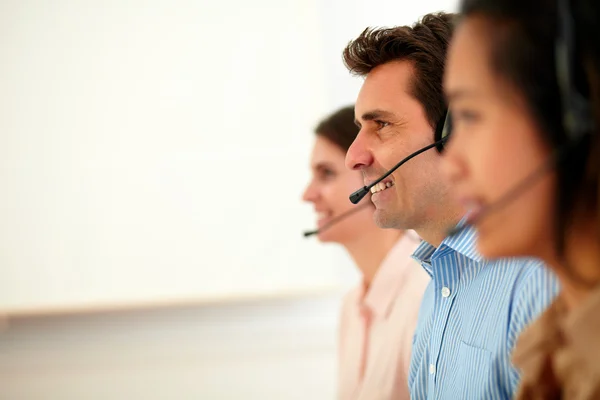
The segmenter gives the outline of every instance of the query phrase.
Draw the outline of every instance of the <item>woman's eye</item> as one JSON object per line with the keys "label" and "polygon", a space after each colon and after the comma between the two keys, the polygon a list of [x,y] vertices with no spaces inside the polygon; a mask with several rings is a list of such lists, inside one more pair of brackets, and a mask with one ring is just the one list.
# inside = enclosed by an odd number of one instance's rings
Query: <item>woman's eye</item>
{"label": "woman's eye", "polygon": [[453,112],[453,117],[456,122],[471,122],[476,121],[479,117],[479,116],[476,112],[469,110],[460,110],[456,112]]}
{"label": "woman's eye", "polygon": [[333,170],[327,169],[325,169],[321,171],[320,176],[321,174],[321,179],[326,180],[335,177],[335,173]]}

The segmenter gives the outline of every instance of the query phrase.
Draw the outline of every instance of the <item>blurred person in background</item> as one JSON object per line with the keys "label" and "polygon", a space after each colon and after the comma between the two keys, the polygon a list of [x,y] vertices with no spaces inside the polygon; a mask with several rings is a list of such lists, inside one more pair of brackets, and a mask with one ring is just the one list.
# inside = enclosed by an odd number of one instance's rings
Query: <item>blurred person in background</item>
{"label": "blurred person in background", "polygon": [[[344,160],[348,149],[359,131],[354,121],[354,107],[350,106],[341,109],[321,121],[315,129],[316,136],[310,162],[312,178],[303,195],[304,200],[313,204],[317,216],[318,238],[323,243],[338,243],[344,247],[355,263],[361,274],[361,282],[345,296],[342,306],[339,337],[338,382],[338,399],[409,399],[407,379],[413,337],[422,296],[430,277],[409,257],[421,241],[414,232],[378,228],[372,217],[374,206],[365,199],[363,204],[354,206],[348,199],[348,194],[362,184],[361,173],[345,169]],[[356,212],[331,223],[336,218],[352,210]]]}
{"label": "blurred person in background", "polygon": [[[371,196],[376,208],[374,218],[379,226],[398,229],[414,229],[424,241],[414,252],[414,257],[432,278],[423,298],[413,346],[409,380],[411,399],[508,399],[513,397],[519,382],[519,375],[511,362],[511,355],[516,337],[553,299],[557,290],[555,278],[534,258],[486,260],[475,250],[475,230],[466,229],[456,236],[447,237],[448,227],[458,223],[462,213],[461,207],[451,194],[449,185],[442,177],[440,152],[433,148],[407,162],[385,179],[385,186]],[[366,30],[346,47],[343,58],[349,70],[365,79],[355,104],[355,117],[361,128],[346,157],[346,166],[363,173],[364,185],[369,185],[406,157],[439,141],[436,137],[443,134],[446,112],[446,104],[442,85],[447,49],[454,27],[454,15],[445,13],[434,13],[425,16],[412,26]]]}
{"label": "blurred person in background", "polygon": [[469,211],[467,222],[478,229],[478,250],[489,258],[531,256],[540,257],[561,281],[561,292],[551,306],[519,337],[513,359],[523,373],[517,399],[600,399],[600,135],[600,2],[596,0],[462,0],[462,16],[449,55],[445,87],[454,120],[453,131],[445,157],[444,170],[456,196],[466,205]]}

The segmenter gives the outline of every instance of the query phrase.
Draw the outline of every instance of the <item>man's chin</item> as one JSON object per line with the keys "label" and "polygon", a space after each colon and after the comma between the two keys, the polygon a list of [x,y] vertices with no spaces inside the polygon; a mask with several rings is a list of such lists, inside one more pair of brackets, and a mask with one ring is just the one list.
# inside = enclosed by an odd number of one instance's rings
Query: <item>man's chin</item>
{"label": "man's chin", "polygon": [[396,228],[396,220],[390,212],[385,210],[376,209],[374,213],[374,220],[377,226],[382,229],[392,229]]}

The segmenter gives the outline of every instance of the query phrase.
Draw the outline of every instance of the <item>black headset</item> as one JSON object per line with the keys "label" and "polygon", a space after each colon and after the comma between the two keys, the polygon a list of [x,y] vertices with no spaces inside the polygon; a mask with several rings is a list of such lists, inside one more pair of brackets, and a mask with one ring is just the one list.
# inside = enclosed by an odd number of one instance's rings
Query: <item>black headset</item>
{"label": "black headset", "polygon": [[565,132],[570,142],[577,142],[592,132],[595,124],[593,119],[590,99],[577,88],[576,81],[576,76],[585,77],[582,62],[578,59],[574,19],[569,4],[569,0],[557,0],[558,32],[555,45],[555,58],[557,79],[562,106],[562,119]]}
{"label": "black headset", "polygon": [[359,203],[369,192],[372,187],[382,181],[390,175],[403,164],[418,155],[434,147],[441,153],[447,140],[450,138],[452,125],[451,120],[451,113],[446,109],[442,117],[436,126],[434,133],[434,139],[433,143],[422,148],[412,153],[403,159],[384,174],[367,186],[364,186],[353,193],[348,197],[353,204]]}
{"label": "black headset", "polygon": [[449,138],[452,132],[452,117],[450,111],[446,108],[442,117],[436,126],[436,129],[434,133],[434,142],[439,153],[442,153]]}
{"label": "black headset", "polygon": [[[584,77],[585,73],[581,62],[578,57],[574,19],[569,2],[569,0],[557,0],[557,15],[558,21],[555,45],[555,57],[556,75],[561,99],[563,127],[567,136],[570,141],[577,141],[592,132],[595,125],[590,99],[579,90],[576,83],[576,77]],[[452,131],[452,121],[450,113],[446,110],[443,117],[437,125],[434,139],[438,151],[442,152],[445,144]]]}
{"label": "black headset", "polygon": [[[576,73],[585,76],[582,63],[577,58],[577,51],[574,27],[574,19],[569,4],[569,0],[557,0],[558,31],[555,43],[555,59],[557,80],[559,87],[562,109],[562,120],[564,129],[570,143],[554,155],[540,168],[521,182],[492,207],[488,211],[501,207],[515,198],[550,167],[558,163],[561,156],[571,145],[579,143],[581,139],[591,134],[595,126],[590,99],[579,91],[576,84]],[[436,126],[433,143],[409,155],[373,183],[358,190],[350,195],[351,202],[355,204],[361,201],[369,191],[371,187],[383,180],[410,159],[434,147],[441,153],[451,136],[453,127],[451,113],[447,108]],[[449,231],[449,236],[456,235],[473,223],[465,221]],[[312,231],[304,236],[308,236],[319,232]]]}
{"label": "black headset", "polygon": [[[555,59],[556,77],[559,88],[559,94],[561,102],[562,123],[567,139],[567,143],[554,150],[546,162],[539,168],[520,182],[492,205],[488,206],[484,212],[480,212],[476,220],[464,220],[448,232],[449,236],[456,235],[466,228],[473,225],[485,215],[503,207],[515,199],[530,188],[540,177],[544,176],[546,172],[560,164],[565,156],[593,132],[595,126],[590,99],[578,89],[576,77],[586,77],[582,62],[578,58],[574,25],[574,19],[569,4],[569,0],[557,0],[557,33],[555,41]],[[451,129],[451,124],[447,127]]]}
{"label": "black headset", "polygon": [[[441,153],[446,142],[450,137],[452,125],[450,112],[446,109],[442,117],[436,125],[433,143],[416,151],[405,158],[388,171],[380,178],[368,186],[365,186],[350,195],[350,201],[354,204],[358,204],[369,192],[370,188],[388,176],[408,160],[434,147]],[[370,205],[370,203],[366,202],[340,215],[332,220],[322,228],[304,232],[304,236],[308,237],[319,233],[349,216]]]}

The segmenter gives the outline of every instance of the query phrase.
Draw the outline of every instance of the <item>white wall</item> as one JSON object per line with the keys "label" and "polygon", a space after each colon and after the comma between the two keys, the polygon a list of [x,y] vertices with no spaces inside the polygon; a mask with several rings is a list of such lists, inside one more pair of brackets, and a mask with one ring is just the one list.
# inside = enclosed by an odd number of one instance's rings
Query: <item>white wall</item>
{"label": "white wall", "polygon": [[[8,0],[0,2],[0,50],[4,56],[0,68],[0,186],[2,190],[0,213],[0,311],[13,312],[111,306],[164,301],[170,302],[267,293],[284,293],[338,285],[344,258],[302,238],[302,229],[311,228],[314,218],[309,208],[301,206],[300,197],[308,175],[307,159],[315,122],[327,110],[317,6],[314,0],[141,1],[137,0]],[[313,261],[321,260],[331,267],[323,268]]]}
{"label": "white wall", "polygon": [[401,25],[411,25],[421,16],[427,13],[439,11],[453,12],[457,10],[459,0],[394,1],[390,0],[324,0],[317,2],[319,9],[322,37],[323,58],[327,73],[326,83],[328,90],[330,108],[336,108],[353,102],[360,88],[362,80],[349,75],[341,60],[341,52],[350,40],[355,38],[367,27],[389,27]]}
{"label": "white wall", "polygon": [[[341,48],[367,25],[409,24],[426,11],[454,8],[451,0],[412,2],[363,0],[149,1],[3,0],[0,4],[0,88],[0,222],[0,400],[165,399],[333,399],[339,294],[290,296],[293,292],[346,285],[357,277],[346,256],[338,248],[301,240],[300,231],[312,227],[312,212],[298,200],[308,174],[307,163],[314,122],[334,108],[353,102],[361,80],[349,76],[340,59]],[[135,310],[137,303],[170,303],[175,306]],[[274,44],[282,61],[262,64]],[[204,63],[207,49],[217,53],[222,63]],[[123,311],[90,312],[93,308],[134,307]],[[270,295],[272,300],[243,300],[245,295]],[[211,40],[222,35],[229,45],[219,49]],[[240,193],[253,195],[246,203],[240,199]],[[224,30],[235,23],[244,29]]]}
{"label": "white wall", "polygon": [[308,177],[308,154],[313,141],[312,130],[318,120],[338,106],[353,102],[361,80],[350,77],[341,62],[342,47],[368,25],[409,24],[426,11],[451,8],[455,0],[439,0],[413,3],[355,0],[227,0],[216,2],[180,0],[167,1],[115,0],[7,0],[0,2],[0,88],[0,188],[0,312],[20,313],[28,311],[121,306],[130,304],[205,300],[270,293],[282,294],[346,285],[353,277],[344,253],[302,239],[301,231],[313,226],[314,215],[299,199]]}
{"label": "white wall", "polygon": [[205,307],[168,308],[161,310],[133,311],[113,313],[12,319],[0,334],[0,400],[183,400],[190,399],[325,400],[334,398],[336,334],[339,295],[311,297],[304,297]]}

